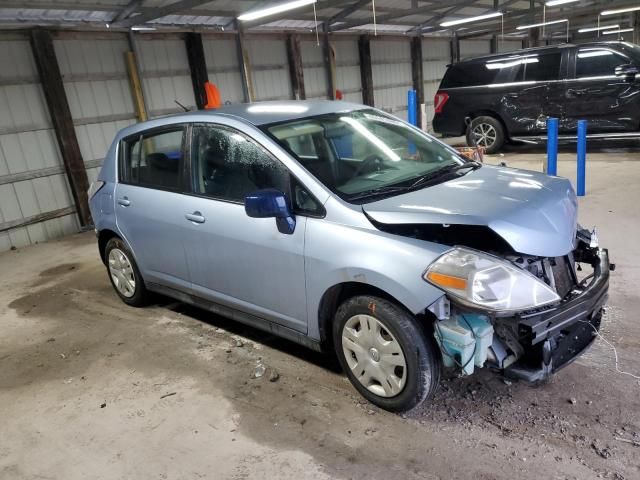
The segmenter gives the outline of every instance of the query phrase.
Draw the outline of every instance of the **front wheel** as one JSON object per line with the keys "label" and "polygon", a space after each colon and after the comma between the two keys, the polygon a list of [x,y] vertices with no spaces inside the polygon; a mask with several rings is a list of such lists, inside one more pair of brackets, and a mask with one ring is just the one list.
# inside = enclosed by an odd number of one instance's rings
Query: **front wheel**
{"label": "front wheel", "polygon": [[333,336],[338,359],[354,387],[370,402],[384,409],[392,411],[405,411],[414,408],[435,392],[439,380],[441,367],[434,343],[425,334],[424,330],[414,317],[399,306],[387,300],[372,296],[356,296],[344,302],[337,310],[334,321]]}
{"label": "front wheel", "polygon": [[477,146],[485,148],[486,154],[495,154],[501,149],[505,142],[505,131],[501,122],[494,117],[486,116],[480,116],[473,119],[467,128],[466,139],[469,146]]}

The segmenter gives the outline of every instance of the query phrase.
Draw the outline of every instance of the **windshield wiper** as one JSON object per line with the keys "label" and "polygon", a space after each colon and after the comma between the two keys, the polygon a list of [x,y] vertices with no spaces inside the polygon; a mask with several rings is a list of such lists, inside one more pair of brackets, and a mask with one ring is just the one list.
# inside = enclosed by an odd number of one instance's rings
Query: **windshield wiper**
{"label": "windshield wiper", "polygon": [[474,170],[480,167],[480,163],[473,161],[469,161],[462,164],[450,165],[428,173],[420,177],[407,187],[404,187],[408,190],[412,190],[420,187],[442,176],[470,168]]}
{"label": "windshield wiper", "polygon": [[407,191],[408,187],[404,186],[391,185],[389,186],[384,186],[364,191],[357,194],[352,195],[348,197],[348,201],[358,200],[370,197],[374,197],[382,195],[397,193]]}

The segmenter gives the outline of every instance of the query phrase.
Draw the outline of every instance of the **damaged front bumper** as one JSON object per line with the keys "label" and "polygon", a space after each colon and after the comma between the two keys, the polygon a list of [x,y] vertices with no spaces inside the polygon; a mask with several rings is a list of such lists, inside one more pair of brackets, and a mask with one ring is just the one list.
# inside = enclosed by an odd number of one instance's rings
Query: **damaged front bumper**
{"label": "damaged front bumper", "polygon": [[[507,377],[533,382],[543,381],[578,357],[593,343],[600,325],[603,307],[607,299],[608,293],[610,264],[607,249],[591,248],[583,242],[572,254],[571,261],[573,284],[558,304],[532,311],[519,312],[501,316],[474,309],[450,299],[451,305],[446,301],[447,311],[441,312],[430,309],[441,321],[436,321],[434,334],[441,348],[445,366],[458,367],[467,375],[473,373],[475,367],[487,366],[503,372]],[[578,282],[572,259],[579,264],[590,265],[594,270],[589,276]]]}

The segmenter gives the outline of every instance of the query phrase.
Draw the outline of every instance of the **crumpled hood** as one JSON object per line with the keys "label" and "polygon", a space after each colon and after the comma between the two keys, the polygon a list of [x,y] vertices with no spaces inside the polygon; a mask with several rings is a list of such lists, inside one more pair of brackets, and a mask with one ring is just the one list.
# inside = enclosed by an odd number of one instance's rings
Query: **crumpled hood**
{"label": "crumpled hood", "polygon": [[475,225],[488,227],[503,238],[516,252],[536,256],[553,257],[565,255],[573,249],[577,223],[577,202],[573,188],[567,179],[549,176],[536,172],[511,168],[485,165],[456,179],[415,191],[363,205],[363,209],[374,221],[385,224],[422,224]]}

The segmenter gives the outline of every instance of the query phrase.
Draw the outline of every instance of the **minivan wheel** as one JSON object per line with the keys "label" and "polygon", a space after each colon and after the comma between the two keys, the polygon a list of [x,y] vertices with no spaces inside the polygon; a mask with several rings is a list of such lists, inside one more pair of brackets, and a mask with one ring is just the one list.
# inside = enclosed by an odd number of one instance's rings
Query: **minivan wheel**
{"label": "minivan wheel", "polygon": [[333,336],[336,352],[341,365],[354,387],[370,402],[384,409],[392,411],[405,411],[414,408],[435,392],[439,380],[441,367],[433,342],[429,340],[420,324],[411,314],[399,306],[387,300],[377,297],[364,295],[354,297],[345,301],[337,310],[333,325]]}
{"label": "minivan wheel", "polygon": [[504,144],[505,140],[505,132],[502,123],[494,117],[486,116],[480,116],[472,120],[467,129],[466,139],[469,146],[477,145],[485,148],[486,154],[493,154],[498,152]]}
{"label": "minivan wheel", "polygon": [[146,305],[148,302],[150,294],[146,289],[138,268],[133,256],[128,248],[120,238],[114,237],[109,240],[105,247],[105,253],[106,265],[110,281],[119,297],[126,303],[131,306],[140,307]]}

